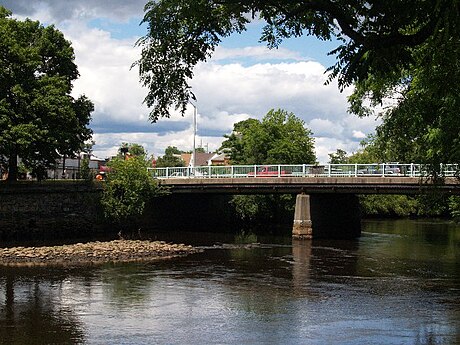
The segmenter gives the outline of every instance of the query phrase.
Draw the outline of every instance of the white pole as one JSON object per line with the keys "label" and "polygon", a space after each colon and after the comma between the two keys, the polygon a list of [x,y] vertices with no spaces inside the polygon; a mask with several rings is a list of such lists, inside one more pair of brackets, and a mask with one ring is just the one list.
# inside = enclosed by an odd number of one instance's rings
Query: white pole
{"label": "white pole", "polygon": [[193,129],[193,162],[192,167],[195,167],[196,163],[196,137],[197,123],[196,119],[197,115],[197,109],[195,105],[194,106],[194,110]]}
{"label": "white pole", "polygon": [[193,117],[193,147],[192,156],[189,165],[189,167],[195,167],[196,163],[196,137],[197,123],[196,119],[197,115],[197,106],[190,101],[188,102],[193,106],[194,110]]}

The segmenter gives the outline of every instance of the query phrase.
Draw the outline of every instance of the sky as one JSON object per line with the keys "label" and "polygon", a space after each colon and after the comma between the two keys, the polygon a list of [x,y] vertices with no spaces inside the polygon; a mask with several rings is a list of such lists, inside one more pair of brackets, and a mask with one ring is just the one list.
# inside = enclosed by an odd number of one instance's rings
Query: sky
{"label": "sky", "polygon": [[[231,133],[234,123],[250,118],[261,119],[271,109],[284,109],[301,118],[313,133],[318,162],[325,163],[329,160],[328,154],[340,149],[349,153],[356,152],[362,139],[373,132],[378,123],[375,118],[360,118],[347,112],[347,97],[352,91],[351,87],[340,92],[335,81],[325,86],[327,67],[334,65],[335,57],[326,54],[337,46],[335,42],[321,41],[313,37],[303,37],[285,41],[279,49],[269,50],[259,40],[263,23],[257,22],[249,24],[247,32],[226,37],[209,60],[196,66],[190,85],[197,98],[197,130],[196,143],[209,151],[218,150],[225,135]],[[93,130],[94,154],[102,159],[115,155],[122,142],[142,144],[155,158],[163,154],[166,147],[175,146],[184,151],[193,150],[193,109],[191,105],[185,115],[176,114],[152,124],[148,121],[149,108],[142,102],[148,91],[141,87],[137,69],[130,66],[140,57],[140,48],[135,46],[135,42],[146,33],[146,27],[140,25],[146,0],[0,0],[0,5],[12,10],[14,18],[39,20],[44,25],[55,25],[72,44],[80,76],[74,83],[73,94],[76,98],[84,93],[95,105],[90,126]]]}

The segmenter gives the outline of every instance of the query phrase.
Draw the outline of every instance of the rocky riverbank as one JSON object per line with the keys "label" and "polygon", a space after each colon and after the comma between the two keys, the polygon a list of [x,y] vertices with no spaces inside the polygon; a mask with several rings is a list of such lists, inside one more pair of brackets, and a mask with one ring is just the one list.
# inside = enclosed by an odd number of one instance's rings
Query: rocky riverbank
{"label": "rocky riverbank", "polygon": [[161,241],[118,240],[107,242],[98,242],[80,243],[68,245],[56,246],[24,247],[0,248],[0,265],[32,265],[88,264],[110,262],[152,260],[163,258],[168,258],[198,252],[199,250],[188,245],[180,244],[171,244]]}

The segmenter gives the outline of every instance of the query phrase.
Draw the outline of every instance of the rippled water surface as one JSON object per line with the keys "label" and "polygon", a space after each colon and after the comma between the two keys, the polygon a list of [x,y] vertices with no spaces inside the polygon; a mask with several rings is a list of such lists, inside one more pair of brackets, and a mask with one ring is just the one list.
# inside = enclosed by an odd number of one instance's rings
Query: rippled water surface
{"label": "rippled water surface", "polygon": [[260,245],[234,245],[232,236],[209,235],[205,237],[179,235],[174,239],[205,247],[205,252],[175,259],[146,263],[112,264],[90,267],[45,268],[0,268],[0,344],[320,344],[460,344],[460,227],[451,224],[427,221],[368,221],[363,223],[364,234],[358,241],[294,241],[289,238],[256,238]]}

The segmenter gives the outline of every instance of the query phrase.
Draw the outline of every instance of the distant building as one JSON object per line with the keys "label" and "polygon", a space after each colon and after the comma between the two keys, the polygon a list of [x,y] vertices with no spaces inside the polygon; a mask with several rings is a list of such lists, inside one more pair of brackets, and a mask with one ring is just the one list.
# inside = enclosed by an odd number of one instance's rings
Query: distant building
{"label": "distant building", "polygon": [[[221,165],[229,165],[229,158],[226,154],[210,153],[196,152],[196,159],[195,166]],[[179,156],[183,159],[184,163],[185,161],[185,166],[189,166],[192,158],[192,153],[184,153]]]}
{"label": "distant building", "polygon": [[[80,156],[73,158],[66,157],[65,159],[62,157],[57,159],[54,167],[46,169],[45,174],[45,178],[50,179],[80,179],[80,169],[82,160],[89,155],[85,153],[80,153]],[[89,157],[89,167],[95,174],[99,172],[103,166],[107,163],[107,159],[101,159],[95,156],[91,155]],[[18,175],[18,179],[27,179],[29,180],[34,178],[30,172],[20,173]],[[8,170],[2,170],[2,168],[0,165],[0,180],[5,180],[8,176]],[[18,167],[22,161],[20,157],[18,157]]]}
{"label": "distant building", "polygon": [[[212,157],[215,153],[210,153],[196,152],[195,157],[195,166],[203,166],[210,165],[209,162]],[[185,166],[189,166],[192,158],[192,154],[190,153],[182,153],[181,156],[185,163]]]}
{"label": "distant building", "polygon": [[215,153],[213,157],[211,157],[210,162],[211,164],[209,165],[218,165],[222,166],[225,165],[225,166],[230,164],[229,162],[230,160],[228,155],[224,153],[221,154]]}
{"label": "distant building", "polygon": [[[88,157],[88,154],[82,152],[79,157],[73,158],[64,158],[62,157],[56,160],[56,164],[55,168],[51,169],[47,169],[47,178],[52,179],[76,179],[80,178],[80,169],[82,160],[86,157]],[[89,168],[95,173],[98,173],[103,165],[104,167],[107,161],[107,160],[99,158],[93,155],[89,155]]]}

